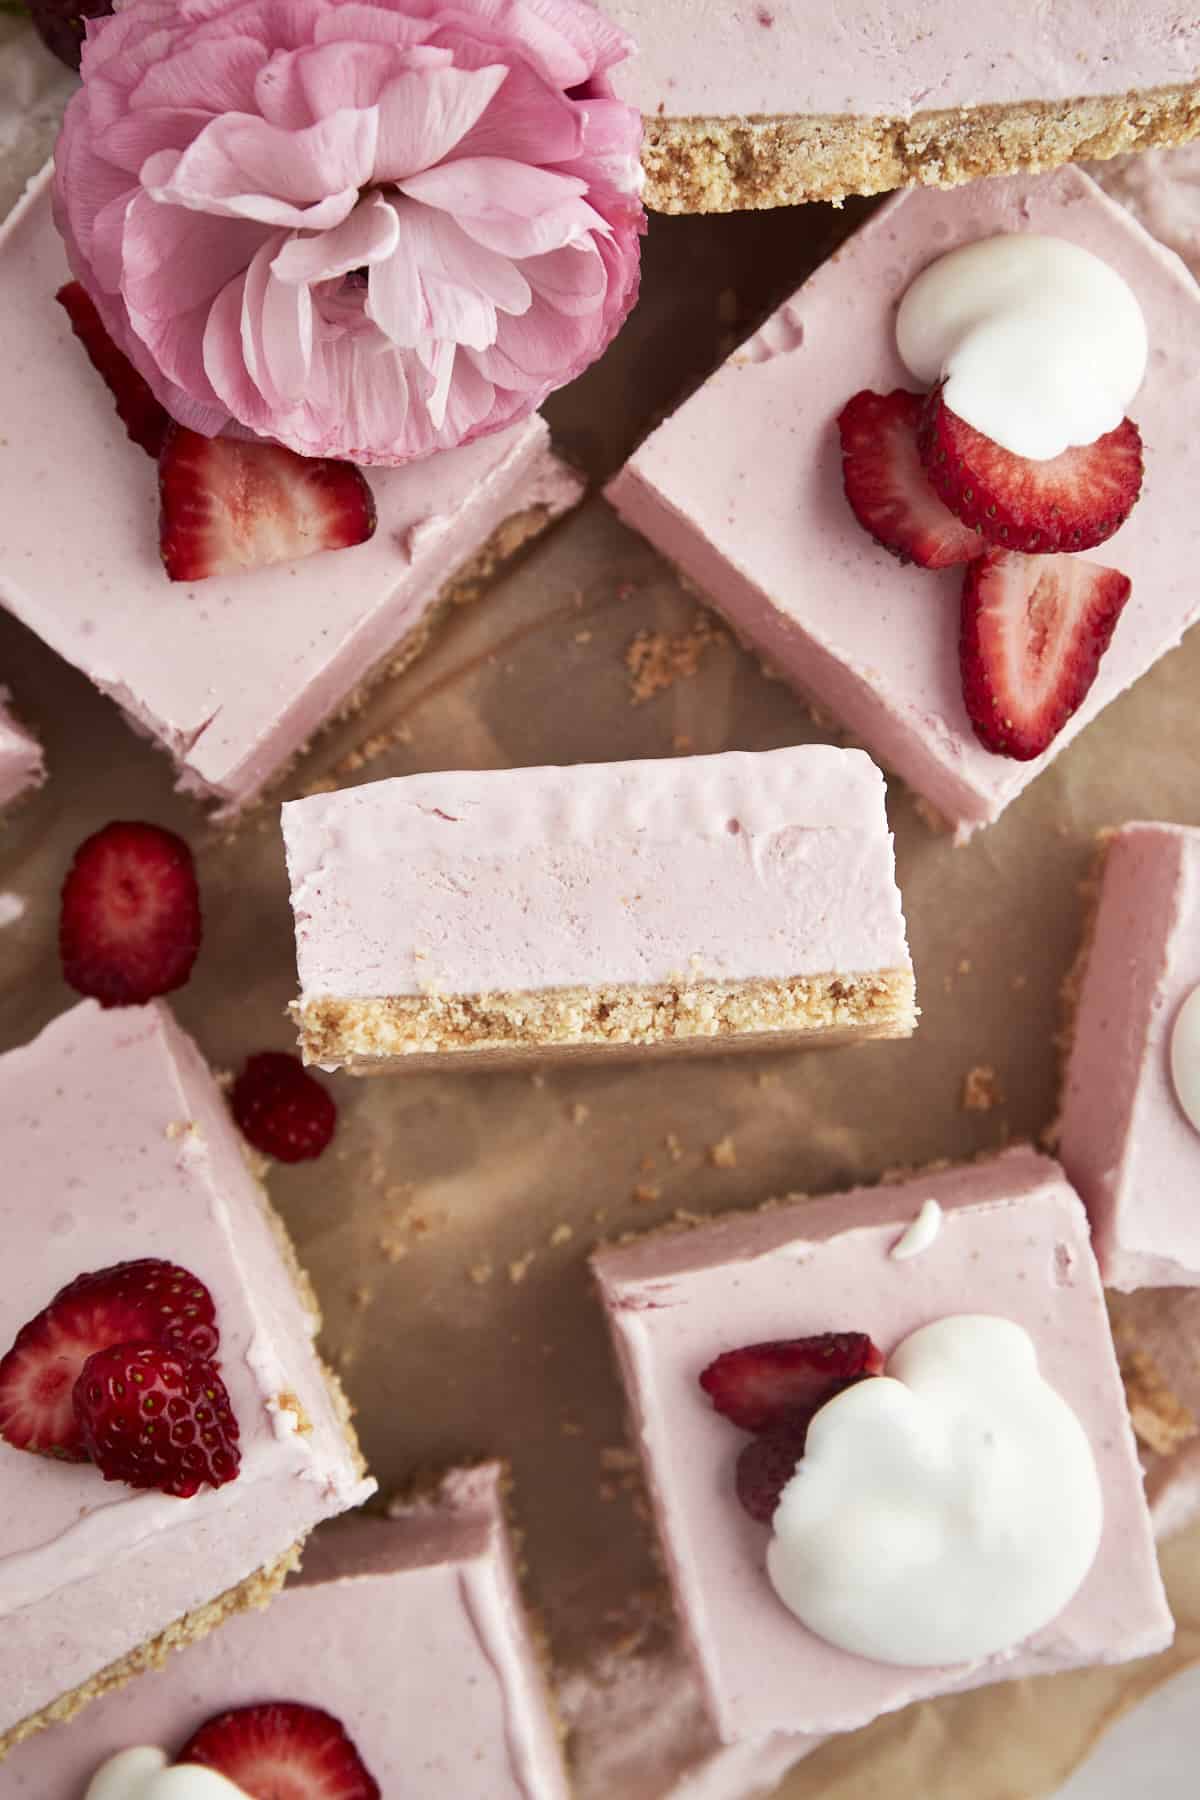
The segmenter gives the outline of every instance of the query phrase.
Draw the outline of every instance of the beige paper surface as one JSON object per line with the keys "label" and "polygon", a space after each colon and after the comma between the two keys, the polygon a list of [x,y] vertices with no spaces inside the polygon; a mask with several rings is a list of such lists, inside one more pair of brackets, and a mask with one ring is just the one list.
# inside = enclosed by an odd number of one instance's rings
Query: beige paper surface
{"label": "beige paper surface", "polygon": [[[337,1143],[319,1164],[275,1171],[271,1185],[326,1307],[326,1346],[356,1402],[365,1449],[385,1490],[424,1465],[486,1451],[512,1457],[532,1595],[566,1664],[626,1633],[633,1595],[657,1582],[648,1532],[622,1470],[622,1404],[585,1265],[598,1237],[651,1226],[679,1210],[707,1213],[1038,1136],[1055,1112],[1057,995],[1080,930],[1079,886],[1097,827],[1144,815],[1200,824],[1200,633],[1086,732],[997,826],[960,851],[926,829],[909,794],[893,783],[891,807],[924,1018],[914,1041],[805,1054],[547,1070],[543,1073],[333,1082],[342,1116]],[[318,744],[286,791],[425,769],[579,761],[770,746],[831,735],[724,635],[695,635],[698,605],[657,557],[594,498],[476,607],[461,611],[426,658]],[[22,1042],[72,1000],[58,973],[55,892],[75,842],[112,816],[156,819],[185,833],[196,848],[205,902],[206,946],[176,1011],[217,1067],[234,1067],[251,1049],[292,1043],[284,1010],[295,988],[290,923],[275,806],[265,807],[230,840],[172,792],[167,761],[128,730],[113,707],[9,619],[0,614],[0,676],[45,738],[52,780],[0,830],[0,889],[25,901],[24,916],[0,931],[0,1050]],[[612,470],[652,422],[848,230],[862,209],[653,221],[641,309],[607,360],[550,405],[561,444],[597,479]],[[918,1709],[816,1753],[783,1791],[790,1796],[1030,1797],[1052,1791],[1107,1719],[1200,1649],[1200,1534],[1174,1544],[1165,1561],[1181,1627],[1177,1649],[1150,1664],[1003,1687]],[[0,206],[34,163],[36,130],[0,138]],[[8,76],[30,110],[39,104],[0,22],[0,120]],[[964,1108],[968,1071],[993,1070],[972,1084],[995,1104]],[[676,678],[639,704],[659,668]],[[82,474],[63,467],[63,509]],[[1196,1309],[1180,1303],[1180,1330],[1196,1325]]]}

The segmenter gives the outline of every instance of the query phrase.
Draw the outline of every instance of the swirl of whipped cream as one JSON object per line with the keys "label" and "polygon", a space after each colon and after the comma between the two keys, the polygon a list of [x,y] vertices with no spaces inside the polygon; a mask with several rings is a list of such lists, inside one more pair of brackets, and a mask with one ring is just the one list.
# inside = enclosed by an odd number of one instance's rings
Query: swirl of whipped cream
{"label": "swirl of whipped cream", "polygon": [[1100,1481],[1088,1438],[1072,1410],[1039,1373],[1033,1342],[1019,1326],[998,1316],[946,1317],[911,1334],[890,1357],[887,1373],[846,1390],[821,1408],[810,1425],[803,1459],[780,1497],[767,1559],[769,1576],[782,1602],[815,1634],[842,1649],[882,1663],[924,1667],[974,1662],[1012,1648],[1054,1620],[1081,1586],[1100,1546],[1103,1512]]}
{"label": "swirl of whipped cream", "polygon": [[1011,453],[1039,461],[1056,457],[1071,447],[1089,445],[1121,423],[1144,378],[1148,353],[1147,328],[1138,300],[1121,276],[1101,259],[1076,244],[1052,236],[1016,233],[981,240],[950,252],[927,267],[907,289],[897,314],[896,337],[900,358],[915,377],[928,386],[945,379],[944,400],[955,414]]}
{"label": "swirl of whipped cream", "polygon": [[243,1790],[215,1771],[196,1765],[169,1765],[165,1752],[153,1747],[134,1747],[118,1753],[105,1761],[89,1784],[84,1800],[245,1800]]}

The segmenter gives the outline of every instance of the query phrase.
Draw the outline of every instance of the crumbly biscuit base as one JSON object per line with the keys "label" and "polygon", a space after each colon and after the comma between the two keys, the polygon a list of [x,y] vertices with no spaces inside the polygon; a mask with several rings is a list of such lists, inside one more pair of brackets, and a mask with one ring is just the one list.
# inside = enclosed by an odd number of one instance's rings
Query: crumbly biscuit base
{"label": "crumbly biscuit base", "polygon": [[613,1052],[765,1048],[911,1035],[917,1018],[912,970],[890,969],[859,975],[825,975],[725,983],[709,981],[641,987],[621,986],[462,995],[429,994],[362,999],[329,997],[292,1005],[306,1062],[341,1065],[359,1074],[443,1066],[448,1055],[480,1067],[553,1055],[593,1057]]}
{"label": "crumbly biscuit base", "polygon": [[1078,159],[1101,160],[1121,153],[1182,143],[1200,133],[1200,83],[1109,96],[925,111],[908,118],[820,115],[757,117],[648,117],[643,151],[647,205],[665,213],[712,212],[765,208],[817,200],[839,203],[849,195],[871,195],[914,184],[948,188],[983,177],[1041,172]]}

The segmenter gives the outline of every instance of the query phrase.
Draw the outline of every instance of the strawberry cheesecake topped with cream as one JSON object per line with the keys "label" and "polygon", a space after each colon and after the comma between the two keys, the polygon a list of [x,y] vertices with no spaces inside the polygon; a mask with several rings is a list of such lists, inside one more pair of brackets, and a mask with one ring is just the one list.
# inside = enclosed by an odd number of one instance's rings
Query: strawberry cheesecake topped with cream
{"label": "strawberry cheesecake topped with cream", "polygon": [[605,9],[638,43],[639,55],[617,73],[618,90],[646,115],[647,201],[664,212],[721,211],[876,193],[916,182],[945,187],[987,176],[1050,168],[1064,161],[1183,141],[1200,129],[1200,23],[1169,0],[1151,0],[1135,11],[1121,0],[1044,8],[1035,0],[1000,0],[968,15],[930,0],[911,0],[901,11],[860,0],[605,0]]}
{"label": "strawberry cheesecake topped with cream", "polygon": [[163,1003],[105,1008],[87,1000],[0,1060],[0,1115],[6,1143],[6,1252],[0,1319],[0,1755],[244,1609],[270,1600],[312,1527],[370,1497],[345,1402],[315,1352],[316,1306],[282,1229],[245,1159],[236,1128],[208,1070]]}
{"label": "strawberry cheesecake topped with cream", "polygon": [[1150,1521],[1083,1207],[1056,1165],[1023,1148],[986,1162],[822,1200],[802,1200],[599,1251],[594,1259],[684,1627],[719,1735],[731,1743],[780,1731],[841,1732],[918,1699],[1003,1679],[1143,1656],[1171,1641],[1172,1627],[1155,1561]]}
{"label": "strawberry cheesecake topped with cream", "polygon": [[1032,181],[991,182],[945,194],[915,191],[889,202],[640,449],[607,489],[615,509],[706,591],[742,636],[904,778],[963,838],[996,819],[1087,721],[1177,642],[1200,614],[1190,566],[1200,552],[1200,517],[1171,499],[1185,453],[1181,422],[1200,395],[1192,342],[1200,327],[1200,290],[1182,266],[1077,169]]}
{"label": "strawberry cheesecake topped with cream", "polygon": [[0,811],[42,783],[45,777],[45,764],[41,746],[36,738],[13,713],[6,703],[7,693],[0,687]]}

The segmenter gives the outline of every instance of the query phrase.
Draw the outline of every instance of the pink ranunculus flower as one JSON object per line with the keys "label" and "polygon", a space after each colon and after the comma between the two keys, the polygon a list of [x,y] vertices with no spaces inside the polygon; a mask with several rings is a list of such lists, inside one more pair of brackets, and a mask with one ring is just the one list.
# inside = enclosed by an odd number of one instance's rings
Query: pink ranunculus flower
{"label": "pink ranunculus flower", "polygon": [[109,330],[177,421],[199,432],[265,435],[301,453],[396,465],[465,442],[519,420],[604,351],[638,295],[640,207],[640,117],[613,96],[607,73],[631,45],[587,0],[130,0],[112,18],[88,24],[81,90],[70,104],[57,152],[56,213],[75,273],[91,293]]}

